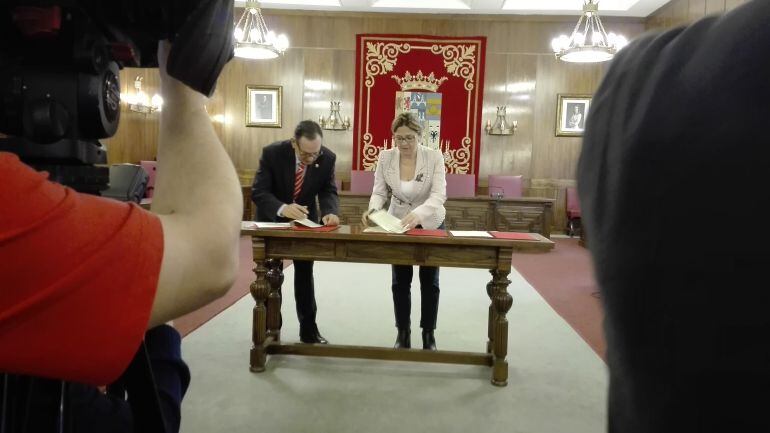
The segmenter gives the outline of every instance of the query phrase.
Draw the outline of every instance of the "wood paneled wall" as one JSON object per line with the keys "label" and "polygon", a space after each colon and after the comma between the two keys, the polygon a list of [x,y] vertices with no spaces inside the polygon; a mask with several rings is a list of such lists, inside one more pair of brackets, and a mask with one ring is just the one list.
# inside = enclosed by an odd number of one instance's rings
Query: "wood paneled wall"
{"label": "wood paneled wall", "polygon": [[[555,227],[559,231],[564,225],[564,187],[575,185],[576,166],[581,144],[581,138],[555,136],[557,93],[593,93],[599,84],[606,66],[569,64],[555,60],[550,48],[551,38],[572,31],[577,17],[463,16],[400,14],[304,13],[267,10],[265,16],[269,27],[290,37],[291,47],[282,58],[268,61],[249,61],[234,59],[227,65],[207,108],[210,114],[225,121],[214,124],[244,182],[249,182],[257,167],[262,147],[276,140],[290,137],[297,122],[303,119],[318,119],[319,115],[328,115],[330,99],[342,101],[341,115],[353,117],[354,91],[355,35],[359,33],[416,34],[451,36],[487,36],[487,50],[483,113],[483,121],[494,118],[497,105],[507,105],[508,120],[518,120],[519,128],[515,136],[482,136],[479,181],[480,191],[484,193],[489,174],[522,174],[525,179],[525,195],[556,198]],[[130,162],[154,158],[157,146],[157,119],[151,115],[145,116],[124,110],[119,132],[108,142],[111,163]],[[245,88],[247,84],[283,85],[283,128],[248,128],[244,126]],[[337,176],[344,181],[349,180],[352,158],[352,132],[325,131],[325,144],[337,154]],[[603,18],[606,29],[634,38],[645,30],[644,19]],[[144,75],[146,92],[157,92],[157,70],[123,70],[121,76],[123,89],[129,88],[138,72]]]}
{"label": "wood paneled wall", "polygon": [[649,16],[646,21],[646,25],[648,29],[658,29],[669,28],[687,24],[695,21],[708,15],[723,13],[750,0],[673,0]]}

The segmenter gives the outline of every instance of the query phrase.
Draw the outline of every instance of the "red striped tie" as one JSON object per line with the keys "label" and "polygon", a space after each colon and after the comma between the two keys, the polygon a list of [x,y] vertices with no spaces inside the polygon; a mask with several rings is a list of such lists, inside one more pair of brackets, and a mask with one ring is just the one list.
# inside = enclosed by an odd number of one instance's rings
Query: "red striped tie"
{"label": "red striped tie", "polygon": [[304,163],[300,163],[295,174],[294,190],[293,195],[293,200],[296,201],[298,197],[301,190],[304,179],[306,166]]}

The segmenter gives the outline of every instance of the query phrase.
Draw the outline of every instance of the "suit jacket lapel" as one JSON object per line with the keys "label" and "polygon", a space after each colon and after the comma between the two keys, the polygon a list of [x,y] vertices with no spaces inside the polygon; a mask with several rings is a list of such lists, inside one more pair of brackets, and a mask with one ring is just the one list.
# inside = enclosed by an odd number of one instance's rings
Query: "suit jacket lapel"
{"label": "suit jacket lapel", "polygon": [[285,180],[288,191],[288,198],[290,202],[293,197],[294,185],[296,170],[296,158],[293,147],[288,141],[283,163],[285,175],[284,176]]}
{"label": "suit jacket lapel", "polygon": [[418,149],[416,163],[415,175],[415,179],[421,179],[418,183],[419,187],[419,192],[417,196],[422,196],[428,183],[427,160],[427,151],[422,145],[418,145]]}
{"label": "suit jacket lapel", "polygon": [[397,149],[393,154],[393,156],[389,162],[389,166],[387,168],[387,183],[391,186],[393,194],[400,198],[404,195],[401,193],[400,182],[400,154]]}

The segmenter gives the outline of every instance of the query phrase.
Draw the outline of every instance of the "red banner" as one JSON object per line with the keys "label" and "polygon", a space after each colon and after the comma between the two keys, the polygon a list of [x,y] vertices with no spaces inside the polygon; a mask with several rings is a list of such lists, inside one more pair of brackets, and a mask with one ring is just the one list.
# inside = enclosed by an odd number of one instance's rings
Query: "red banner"
{"label": "red banner", "polygon": [[473,174],[477,179],[482,126],[481,121],[486,37],[453,37],[358,34],[356,49],[356,92],[355,97],[353,170],[374,170],[380,150],[393,146],[391,123],[398,112],[409,111],[413,113],[423,125],[422,145],[442,150],[448,173]]}

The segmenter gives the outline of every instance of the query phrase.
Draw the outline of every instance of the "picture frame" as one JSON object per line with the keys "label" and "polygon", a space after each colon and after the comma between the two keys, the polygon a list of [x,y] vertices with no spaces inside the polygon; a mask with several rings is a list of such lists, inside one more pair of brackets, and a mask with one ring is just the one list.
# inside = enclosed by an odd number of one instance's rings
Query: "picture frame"
{"label": "picture frame", "polygon": [[582,94],[557,94],[556,136],[583,136],[585,124],[592,100],[592,95]]}
{"label": "picture frame", "polygon": [[268,85],[246,85],[246,105],[245,110],[247,127],[263,127],[278,128],[282,127],[282,86]]}

